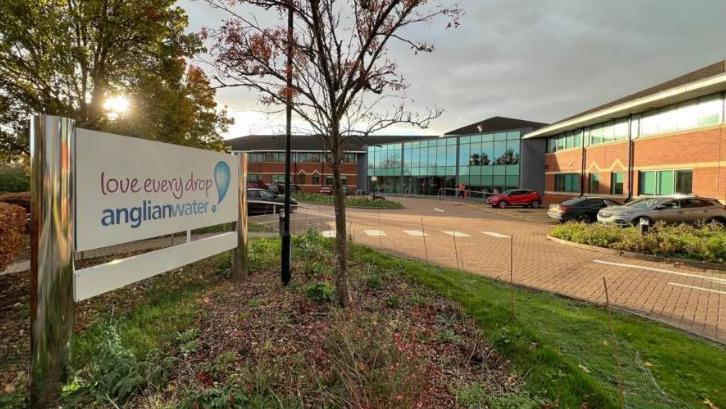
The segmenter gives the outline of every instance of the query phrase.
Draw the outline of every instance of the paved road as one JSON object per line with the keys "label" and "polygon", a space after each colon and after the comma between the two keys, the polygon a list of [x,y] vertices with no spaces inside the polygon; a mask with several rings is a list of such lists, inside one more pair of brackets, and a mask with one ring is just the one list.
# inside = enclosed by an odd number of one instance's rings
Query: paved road
{"label": "paved road", "polygon": [[[665,263],[649,262],[566,246],[547,239],[546,234],[553,228],[541,209],[492,209],[478,203],[445,201],[433,199],[400,199],[407,208],[400,210],[372,210],[348,209],[348,217],[356,241],[411,257],[424,258],[424,233],[429,261],[442,265],[461,268],[476,274],[506,280],[510,280],[510,245],[513,245],[513,275],[515,283],[597,303],[606,302],[602,278],[607,280],[611,303],[700,335],[726,342],[726,274]],[[306,226],[320,228],[327,236],[335,236],[332,208],[324,206],[304,205],[295,216],[295,228],[300,231]]]}

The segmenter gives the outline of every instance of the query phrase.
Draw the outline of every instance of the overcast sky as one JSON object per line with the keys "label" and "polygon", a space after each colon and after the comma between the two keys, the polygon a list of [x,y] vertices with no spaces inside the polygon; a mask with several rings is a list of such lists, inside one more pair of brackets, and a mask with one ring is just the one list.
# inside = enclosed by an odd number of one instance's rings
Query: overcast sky
{"label": "overcast sky", "polygon": [[[438,25],[420,26],[415,37],[434,41],[435,53],[414,55],[405,47],[395,47],[391,52],[411,85],[407,95],[414,101],[408,105],[412,111],[435,105],[445,110],[444,115],[433,123],[428,133],[442,133],[496,115],[546,122],[552,122],[726,58],[726,0],[458,0],[465,13],[459,29],[445,30]],[[227,137],[280,131],[283,118],[259,113],[265,109],[258,104],[256,95],[242,89],[218,91],[218,102],[229,107],[237,122]],[[218,26],[225,14],[210,9],[201,0],[181,0],[180,4],[189,11],[191,32]]]}

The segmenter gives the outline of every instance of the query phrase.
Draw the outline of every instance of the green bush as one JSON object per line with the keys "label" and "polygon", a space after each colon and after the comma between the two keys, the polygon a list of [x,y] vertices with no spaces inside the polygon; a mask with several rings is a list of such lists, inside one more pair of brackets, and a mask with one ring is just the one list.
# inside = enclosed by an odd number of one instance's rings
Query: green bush
{"label": "green bush", "polygon": [[[350,207],[365,208],[401,209],[404,206],[399,202],[391,200],[372,200],[367,196],[348,196],[346,199],[346,206]],[[313,193],[307,193],[302,192],[294,194],[294,196],[298,201],[315,204],[328,205],[333,205],[333,195]]]}
{"label": "green bush", "polygon": [[329,302],[333,300],[334,294],[334,289],[332,285],[328,282],[317,282],[319,283],[312,284],[306,287],[305,292],[308,297],[317,302]]}
{"label": "green bush", "polygon": [[0,192],[25,192],[30,190],[30,183],[29,176],[23,168],[14,166],[0,165]]}
{"label": "green bush", "polygon": [[668,257],[684,258],[711,262],[722,263],[726,261],[726,228],[715,223],[700,225],[670,225],[658,222],[648,234],[640,234],[636,227],[622,227],[600,224],[566,223],[555,228],[552,232],[552,236],[573,242],[625,251]]}
{"label": "green bush", "polygon": [[140,360],[127,348],[122,343],[117,328],[113,325],[108,325],[103,330],[102,342],[98,346],[95,352],[95,359],[86,367],[79,371],[69,384],[64,386],[63,393],[70,407],[95,401],[100,402],[110,400],[117,403],[124,403],[147,388],[163,385],[167,381],[175,362],[174,357],[158,358],[152,358],[148,360]]}

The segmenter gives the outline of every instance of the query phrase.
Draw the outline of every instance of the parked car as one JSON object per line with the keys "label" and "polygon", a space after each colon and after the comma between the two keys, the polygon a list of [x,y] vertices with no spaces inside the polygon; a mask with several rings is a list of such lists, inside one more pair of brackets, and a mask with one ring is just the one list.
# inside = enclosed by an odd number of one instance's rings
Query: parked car
{"label": "parked car", "polygon": [[[265,189],[255,188],[249,188],[247,191],[247,197],[248,215],[254,215],[269,214],[279,212],[284,205],[284,196],[279,196]],[[296,210],[298,204],[294,198],[291,198],[291,211]]]}
{"label": "parked car", "polygon": [[267,189],[268,185],[261,179],[254,181],[248,181],[247,184],[247,188],[254,188]]}
{"label": "parked car", "polygon": [[521,206],[537,208],[541,205],[541,198],[538,192],[525,189],[514,189],[505,191],[499,194],[495,194],[487,198],[487,203],[494,207],[505,208],[509,206]]}
{"label": "parked car", "polygon": [[587,223],[596,222],[598,211],[604,208],[619,205],[621,204],[610,199],[597,197],[587,197],[583,196],[568,200],[558,204],[550,204],[547,214],[547,216],[558,221],[562,222],[575,220]]}
{"label": "parked car", "polygon": [[[284,195],[285,191],[285,187],[284,183],[274,183],[267,186],[267,189],[272,192],[278,195]],[[291,191],[293,194],[296,193],[301,192],[302,190],[300,186],[295,184],[291,184]]]}
{"label": "parked car", "polygon": [[610,207],[599,210],[597,218],[599,222],[621,225],[637,225],[642,220],[646,220],[651,223],[658,221],[663,221],[669,223],[680,223],[713,222],[726,223],[726,208],[715,199],[698,197],[682,197],[661,196],[641,198],[620,206]]}
{"label": "parked car", "polygon": [[[333,194],[333,187],[330,185],[324,185],[320,187],[320,189],[319,193],[324,194]],[[350,191],[347,185],[343,185],[343,190],[346,195],[350,194]]]}

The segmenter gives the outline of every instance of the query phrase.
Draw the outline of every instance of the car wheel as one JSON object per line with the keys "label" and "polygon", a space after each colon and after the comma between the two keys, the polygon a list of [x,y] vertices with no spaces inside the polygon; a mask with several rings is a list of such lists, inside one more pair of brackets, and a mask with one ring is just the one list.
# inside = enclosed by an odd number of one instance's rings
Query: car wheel
{"label": "car wheel", "polygon": [[726,224],[726,219],[717,217],[715,217],[707,220],[706,219],[706,224],[711,224],[711,223],[715,224],[719,226],[725,226]]}
{"label": "car wheel", "polygon": [[508,205],[506,201],[503,200],[501,201],[497,204],[498,207],[503,209],[507,207],[507,205]]}
{"label": "car wheel", "polygon": [[591,223],[594,221],[592,216],[590,214],[584,213],[580,215],[579,215],[577,219],[579,221],[585,223]]}
{"label": "car wheel", "polygon": [[538,200],[534,200],[528,205],[532,208],[539,208],[540,206],[540,202]]}

